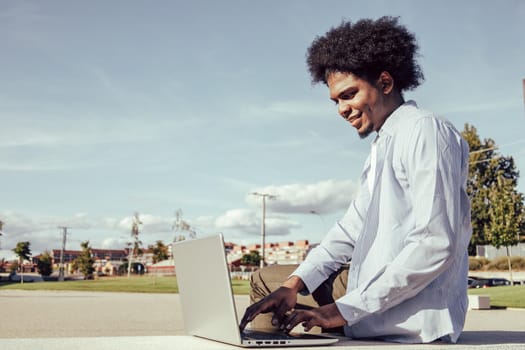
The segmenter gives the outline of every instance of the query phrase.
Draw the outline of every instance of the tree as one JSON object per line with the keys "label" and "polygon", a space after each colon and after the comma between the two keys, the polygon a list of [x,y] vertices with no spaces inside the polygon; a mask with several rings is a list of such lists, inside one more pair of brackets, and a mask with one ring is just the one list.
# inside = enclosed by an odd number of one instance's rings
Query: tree
{"label": "tree", "polygon": [[142,255],[143,253],[142,246],[143,242],[139,239],[140,227],[142,224],[139,217],[139,213],[137,211],[134,215],[131,229],[131,233],[133,249],[133,253],[135,256]]}
{"label": "tree", "polygon": [[519,243],[519,233],[524,227],[524,217],[523,195],[516,191],[511,181],[500,175],[494,187],[489,193],[489,200],[491,204],[489,210],[489,222],[487,226],[487,237],[489,241],[494,247],[499,248],[505,245],[510,278],[513,282],[509,246],[515,245]]}
{"label": "tree", "polygon": [[172,230],[173,230],[175,234],[174,238],[174,242],[182,241],[186,239],[185,232],[192,239],[196,238],[196,231],[192,228],[190,224],[184,220],[182,218],[183,213],[181,209],[178,209],[175,213],[175,221],[172,226]]}
{"label": "tree", "polygon": [[91,248],[88,241],[81,242],[81,252],[79,256],[75,260],[79,271],[84,275],[84,279],[91,279],[94,271],[95,271],[94,264],[95,260],[92,256]]}
{"label": "tree", "polygon": [[[503,156],[498,154],[495,141],[491,139],[480,140],[475,127],[466,124],[462,134],[470,146],[469,173],[467,184],[467,192],[471,200],[471,215],[473,232],[469,246],[469,255],[476,255],[476,245],[492,244],[496,247],[518,244],[512,237],[517,237],[519,231],[525,227],[525,218],[523,206],[523,195],[516,190],[519,173],[516,169],[513,158]],[[502,232],[509,232],[512,226],[515,231],[511,234],[503,234]],[[515,223],[507,222],[510,217],[514,218]],[[502,226],[508,227],[503,231]]]}
{"label": "tree", "polygon": [[162,240],[157,240],[155,245],[149,245],[148,248],[151,252],[153,255],[153,263],[156,263],[160,261],[165,260],[169,258],[169,255],[168,246],[165,245]]}
{"label": "tree", "polygon": [[29,260],[31,255],[30,244],[30,242],[26,241],[24,242],[18,242],[16,246],[13,250],[13,252],[17,255],[18,259],[18,265],[21,272],[21,282],[23,285],[23,261],[25,260]]}
{"label": "tree", "polygon": [[69,272],[72,274],[78,272],[79,268],[79,264],[78,259],[74,259],[71,263],[69,268]]}
{"label": "tree", "polygon": [[259,251],[255,250],[251,250],[249,254],[245,254],[242,256],[240,261],[241,265],[249,265],[258,266],[260,265],[261,257]]}
{"label": "tree", "polygon": [[135,256],[142,255],[143,252],[141,247],[143,242],[139,239],[140,227],[142,224],[139,217],[139,213],[135,212],[132,223],[131,230],[131,235],[132,241],[128,245],[130,249],[128,260],[128,279],[131,273],[132,261]]}
{"label": "tree", "polygon": [[43,276],[49,276],[53,272],[52,261],[53,259],[49,251],[44,251],[46,252],[42,253],[38,259],[37,264],[37,269],[39,273]]}

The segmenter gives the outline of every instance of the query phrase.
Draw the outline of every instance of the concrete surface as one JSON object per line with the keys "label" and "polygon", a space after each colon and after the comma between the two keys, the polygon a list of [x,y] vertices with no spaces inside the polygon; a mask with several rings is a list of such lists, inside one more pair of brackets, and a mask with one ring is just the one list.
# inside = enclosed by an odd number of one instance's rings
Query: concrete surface
{"label": "concrete surface", "polygon": [[[145,294],[123,293],[26,291],[4,290],[0,292],[0,311],[2,318],[0,325],[0,350],[33,349],[75,350],[92,349],[102,350],[107,349],[145,350],[152,349],[235,349],[236,347],[209,341],[185,335],[178,294]],[[353,349],[387,348],[393,347],[418,349],[437,348],[469,349],[474,347],[484,349],[525,349],[525,310],[520,309],[500,310],[470,310],[467,315],[465,330],[457,345],[435,343],[427,345],[406,345],[378,342],[346,340],[326,349],[342,349],[350,345]],[[248,304],[248,296],[235,296],[240,315]]]}

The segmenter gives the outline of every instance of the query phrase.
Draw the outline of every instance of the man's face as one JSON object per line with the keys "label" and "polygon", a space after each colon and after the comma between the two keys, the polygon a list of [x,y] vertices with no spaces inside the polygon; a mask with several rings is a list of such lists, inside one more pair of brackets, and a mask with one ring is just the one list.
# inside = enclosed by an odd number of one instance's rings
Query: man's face
{"label": "man's face", "polygon": [[351,73],[334,72],[329,75],[327,80],[327,84],[329,88],[330,99],[334,101],[337,105],[339,114],[351,124],[357,131],[361,138],[365,138],[373,131],[378,131],[386,119],[388,115],[383,94],[381,90],[376,86],[372,85],[366,80],[358,77]]}

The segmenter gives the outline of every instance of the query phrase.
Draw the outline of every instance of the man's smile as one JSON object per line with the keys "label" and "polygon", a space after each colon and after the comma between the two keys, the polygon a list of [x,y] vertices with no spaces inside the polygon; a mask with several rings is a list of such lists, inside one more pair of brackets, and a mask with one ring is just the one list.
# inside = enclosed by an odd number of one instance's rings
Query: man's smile
{"label": "man's smile", "polygon": [[346,118],[351,124],[354,128],[359,128],[361,124],[361,120],[362,112],[360,112],[354,115],[351,115]]}

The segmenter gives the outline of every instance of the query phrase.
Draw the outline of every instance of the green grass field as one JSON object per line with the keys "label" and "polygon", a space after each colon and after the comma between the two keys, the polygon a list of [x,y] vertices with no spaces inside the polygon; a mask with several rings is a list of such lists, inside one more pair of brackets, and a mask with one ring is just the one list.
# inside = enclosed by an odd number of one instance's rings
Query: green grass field
{"label": "green grass field", "polygon": [[[109,277],[93,280],[63,281],[65,282],[33,282],[21,284],[19,283],[10,283],[4,282],[0,283],[0,289],[37,290],[53,290],[76,291],[124,292],[151,293],[178,293],[178,288],[176,278],[171,276],[167,277],[144,276],[138,277],[134,276],[129,279],[126,277]],[[241,280],[233,280],[232,285],[235,294],[249,294],[249,282]]]}
{"label": "green grass field", "polygon": [[490,302],[491,306],[501,307],[518,308],[525,308],[525,286],[501,286],[497,287],[474,289],[469,289],[469,294],[474,295],[486,295],[490,296]]}
{"label": "green grass field", "polygon": [[[129,279],[126,277],[104,278],[95,280],[77,281],[55,282],[36,282],[20,284],[21,283],[0,283],[0,289],[41,290],[89,291],[110,292],[164,293],[178,293],[178,287],[175,277],[158,277],[148,276],[146,277],[133,277]],[[497,287],[478,289],[470,289],[468,294],[481,294],[490,296],[492,306],[500,307],[525,308],[525,286],[509,286],[507,287]],[[244,280],[233,280],[232,283],[234,294],[245,295],[249,293],[249,282]]]}
{"label": "green grass field", "polygon": [[126,277],[104,278],[93,280],[86,280],[55,282],[36,282],[20,284],[21,283],[4,283],[0,284],[0,289],[40,290],[87,291],[114,292],[160,293],[178,293],[178,287],[175,277],[134,277],[128,278]]}

